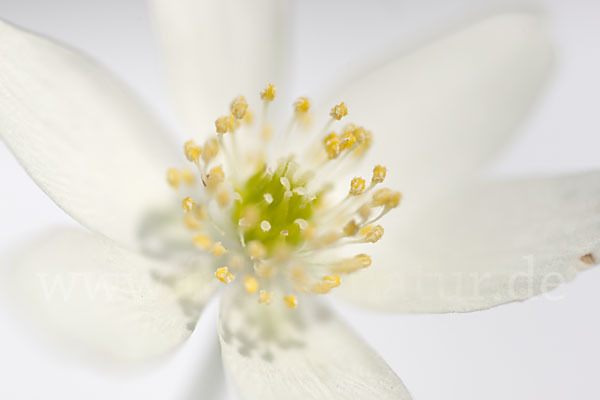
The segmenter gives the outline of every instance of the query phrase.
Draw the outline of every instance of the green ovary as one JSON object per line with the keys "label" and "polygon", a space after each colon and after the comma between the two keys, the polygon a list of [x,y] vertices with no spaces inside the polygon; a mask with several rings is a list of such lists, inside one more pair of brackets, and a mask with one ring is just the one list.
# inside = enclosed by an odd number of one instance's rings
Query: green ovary
{"label": "green ovary", "polygon": [[[285,244],[294,247],[300,245],[304,240],[300,227],[296,221],[300,219],[310,223],[314,208],[318,201],[320,196],[309,198],[305,195],[296,193],[294,189],[300,188],[304,189],[304,182],[300,179],[293,180],[293,175],[288,171],[289,163],[279,168],[271,175],[261,170],[252,175],[237,191],[241,196],[241,201],[235,202],[232,214],[233,223],[237,226],[241,218],[245,223],[243,227],[243,236],[246,243],[253,241],[261,241],[270,256],[277,247]],[[289,180],[291,196],[287,189],[280,180],[284,177]],[[264,231],[261,227],[261,221],[268,221],[271,229]],[[272,195],[272,202],[265,201],[265,195]]]}

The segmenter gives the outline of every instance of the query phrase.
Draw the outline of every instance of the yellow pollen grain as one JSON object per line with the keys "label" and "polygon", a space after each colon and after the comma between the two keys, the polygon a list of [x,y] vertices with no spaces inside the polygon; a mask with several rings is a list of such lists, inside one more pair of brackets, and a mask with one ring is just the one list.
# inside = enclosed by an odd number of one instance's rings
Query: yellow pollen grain
{"label": "yellow pollen grain", "polygon": [[228,115],[230,116],[226,116],[218,118],[215,122],[215,127],[218,134],[224,134],[228,132],[233,132],[235,127],[235,119],[233,115]]}
{"label": "yellow pollen grain", "polygon": [[351,182],[349,194],[353,196],[357,196],[363,193],[364,192],[366,183],[364,179],[360,177],[356,177],[351,180]]}
{"label": "yellow pollen grain", "polygon": [[300,113],[305,113],[309,111],[310,107],[310,101],[305,97],[300,97],[293,104],[295,112]]}
{"label": "yellow pollen grain", "polygon": [[336,120],[340,120],[349,113],[347,107],[344,102],[341,102],[341,103],[335,106],[331,109],[330,116]]}
{"label": "yellow pollen grain", "polygon": [[216,257],[219,257],[223,255],[227,252],[227,249],[223,246],[221,242],[217,242],[215,243],[214,243],[211,250],[212,254]]}
{"label": "yellow pollen grain", "polygon": [[358,234],[359,227],[357,223],[353,220],[351,220],[344,226],[343,231],[346,237],[347,236],[352,236],[356,235],[357,232]]}
{"label": "yellow pollen grain", "polygon": [[248,253],[251,259],[255,260],[264,258],[266,255],[267,250],[263,243],[259,241],[251,241],[248,245],[247,247]]}
{"label": "yellow pollen grain", "polygon": [[237,119],[239,120],[243,119],[246,114],[248,108],[248,104],[245,97],[241,95],[239,96],[238,96],[231,102],[230,107],[231,114]]}
{"label": "yellow pollen grain", "polygon": [[292,295],[282,297],[285,303],[288,308],[292,309],[297,307],[298,303],[296,296],[292,294]]}
{"label": "yellow pollen grain", "polygon": [[253,294],[258,290],[259,286],[258,282],[254,277],[250,276],[245,276],[244,281],[244,288],[248,293]]}
{"label": "yellow pollen grain", "polygon": [[265,87],[260,93],[260,98],[266,102],[268,102],[273,101],[277,93],[277,89],[274,84],[268,83]]}
{"label": "yellow pollen grain", "polygon": [[167,173],[166,178],[169,185],[174,188],[178,188],[180,184],[180,179],[181,179],[179,170],[178,170],[174,168],[167,169]]}
{"label": "yellow pollen grain", "polygon": [[182,200],[182,206],[183,210],[187,213],[191,212],[194,206],[195,206],[195,202],[190,198],[192,197],[187,197]]}
{"label": "yellow pollen grain", "polygon": [[204,250],[208,250],[211,247],[212,241],[210,237],[204,234],[197,234],[192,238],[194,245]]}
{"label": "yellow pollen grain", "polygon": [[373,168],[373,173],[371,181],[373,185],[374,184],[382,183],[384,180],[386,176],[386,167],[379,165],[378,165]]}
{"label": "yellow pollen grain", "polygon": [[272,296],[271,294],[264,290],[260,290],[259,295],[258,302],[261,304],[266,304],[266,305],[270,304]]}
{"label": "yellow pollen grain", "polygon": [[201,228],[202,224],[192,215],[191,214],[187,214],[184,218],[184,223],[187,228],[191,230],[197,230]]}
{"label": "yellow pollen grain", "polygon": [[198,162],[202,152],[202,148],[196,144],[193,140],[190,140],[186,142],[185,141],[184,148],[185,155],[188,161],[196,163]]}
{"label": "yellow pollen grain", "polygon": [[231,282],[235,279],[235,276],[231,273],[230,273],[228,268],[229,267],[225,266],[216,270],[215,275],[220,281],[227,284]]}

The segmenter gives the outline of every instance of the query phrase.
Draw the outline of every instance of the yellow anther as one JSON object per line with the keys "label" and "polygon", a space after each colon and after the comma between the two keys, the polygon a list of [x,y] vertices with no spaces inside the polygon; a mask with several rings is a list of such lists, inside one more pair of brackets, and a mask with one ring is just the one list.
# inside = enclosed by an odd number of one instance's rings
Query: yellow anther
{"label": "yellow anther", "polygon": [[167,170],[167,176],[166,174],[167,181],[170,186],[174,188],[178,188],[179,187],[181,178],[179,170],[178,170],[174,168],[171,168]]}
{"label": "yellow anther", "polygon": [[323,144],[326,145],[327,145],[330,141],[339,139],[338,135],[334,132],[332,132],[326,136],[323,140]]}
{"label": "yellow anther", "polygon": [[386,176],[386,167],[379,165],[378,165],[373,168],[373,173],[371,183],[375,184],[383,182]]}
{"label": "yellow anther", "polygon": [[359,229],[359,227],[354,220],[351,220],[344,226],[343,231],[346,236],[355,236]]}
{"label": "yellow anther", "polygon": [[351,182],[349,194],[353,196],[357,196],[363,193],[365,189],[365,185],[366,183],[364,179],[360,177],[356,177],[351,180]]}
{"label": "yellow anther", "polygon": [[372,212],[371,208],[368,204],[364,204],[359,208],[358,213],[358,214],[363,220],[367,220],[370,216]]}
{"label": "yellow anther", "polygon": [[265,257],[267,252],[267,250],[263,243],[259,241],[251,241],[248,245],[247,247],[248,253],[251,259],[255,260],[256,259],[261,259]]}
{"label": "yellow anther", "polygon": [[191,185],[195,183],[195,177],[193,173],[189,168],[186,168],[180,171],[181,177],[181,178],[187,185]]}
{"label": "yellow anther", "polygon": [[225,174],[221,166],[217,166],[212,168],[209,172],[206,177],[206,184],[208,188],[213,189],[215,188],[223,182],[224,182],[225,178]]}
{"label": "yellow anther", "polygon": [[193,237],[193,243],[198,247],[204,250],[208,250],[211,247],[212,241],[210,237],[204,234],[198,234]]}
{"label": "yellow anther", "polygon": [[248,293],[252,294],[256,292],[258,290],[259,286],[258,282],[254,277],[250,276],[245,276],[244,281],[244,288]]}
{"label": "yellow anther", "polygon": [[274,276],[276,272],[276,269],[268,262],[264,261],[260,261],[260,262],[254,264],[253,269],[257,276],[261,278],[270,278]]}
{"label": "yellow anther", "polygon": [[220,207],[223,208],[227,207],[231,202],[231,195],[230,191],[226,188],[222,188],[219,192],[217,196],[217,202]]}
{"label": "yellow anther", "polygon": [[260,93],[260,98],[266,102],[268,102],[273,101],[276,95],[277,91],[276,87],[272,84],[268,83],[265,87]]}
{"label": "yellow anther", "polygon": [[325,144],[325,150],[329,159],[333,159],[337,158],[340,154],[341,148],[341,144],[340,140],[336,137],[329,140],[327,144]]}
{"label": "yellow anther", "polygon": [[187,197],[183,199],[182,203],[182,207],[185,212],[188,213],[192,210],[195,205],[195,202],[189,197]]}
{"label": "yellow anther", "polygon": [[269,124],[265,124],[261,136],[264,141],[266,141],[270,140],[273,134],[273,129],[271,125]]}
{"label": "yellow anther", "polygon": [[227,284],[231,282],[235,279],[235,276],[231,273],[229,271],[227,266],[223,266],[225,267],[218,268],[215,273],[215,276],[222,282]]}
{"label": "yellow anther", "polygon": [[311,288],[311,292],[318,294],[326,294],[334,288],[340,286],[340,276],[336,274],[332,275],[323,277],[321,281],[315,284]]}
{"label": "yellow anther", "polygon": [[184,223],[188,229],[192,230],[196,230],[201,229],[202,225],[193,215],[189,214],[186,214],[184,218]]}
{"label": "yellow anther", "polygon": [[226,133],[227,132],[233,132],[235,128],[235,119],[233,115],[229,115],[229,116],[220,117],[215,121],[215,125],[217,133],[222,135]]}
{"label": "yellow anther", "polygon": [[355,259],[359,260],[361,264],[362,268],[366,268],[370,266],[372,263],[371,257],[366,254],[362,253],[364,254],[359,254],[355,256]]}
{"label": "yellow anther", "polygon": [[310,101],[305,97],[299,97],[294,103],[294,110],[298,113],[305,113],[309,111],[310,107]]}
{"label": "yellow anther", "polygon": [[221,256],[227,252],[227,249],[223,246],[221,242],[217,242],[215,243],[214,243],[211,250],[212,254],[216,257],[220,257]]}
{"label": "yellow anther", "polygon": [[343,133],[353,134],[354,136],[354,132],[357,128],[357,127],[354,123],[347,123],[342,129],[342,133],[345,134]]}
{"label": "yellow anther", "polygon": [[238,96],[231,102],[230,107],[230,111],[231,113],[235,118],[239,120],[243,119],[246,113],[248,108],[248,104],[245,97],[241,95],[239,96]]}
{"label": "yellow anther", "polygon": [[362,144],[366,141],[367,137],[367,131],[362,127],[355,127],[355,128],[352,132],[352,133],[355,138],[357,143]]}
{"label": "yellow anther", "polygon": [[239,225],[245,228],[249,228],[255,226],[258,222],[260,218],[260,209],[256,206],[250,205],[243,209],[241,213],[241,217],[239,221]]}
{"label": "yellow anther", "polygon": [[292,295],[282,297],[287,307],[291,309],[297,307],[298,303],[296,296],[292,294]]}
{"label": "yellow anther", "polygon": [[344,151],[350,149],[354,146],[356,142],[356,138],[352,132],[343,132],[341,136],[341,150]]}
{"label": "yellow anther", "polygon": [[204,145],[204,149],[202,155],[203,160],[207,163],[213,159],[215,158],[219,151],[219,144],[217,139],[213,137],[207,140]]}
{"label": "yellow anther", "polygon": [[196,163],[198,162],[202,152],[202,148],[196,144],[193,140],[190,140],[186,142],[185,141],[184,148],[185,155],[188,161]]}
{"label": "yellow anther", "polygon": [[259,295],[258,302],[261,304],[266,304],[266,305],[270,304],[272,296],[272,295],[264,290],[260,290]]}
{"label": "yellow anther", "polygon": [[385,207],[390,209],[398,207],[402,198],[402,194],[399,192],[392,192],[389,197],[387,203],[386,201]]}
{"label": "yellow anther", "polygon": [[344,102],[341,102],[341,103],[335,106],[331,109],[330,116],[336,120],[340,120],[349,113],[347,107]]}
{"label": "yellow anther", "polygon": [[367,225],[369,226],[366,226],[360,230],[360,235],[365,237],[365,242],[374,243],[378,241],[383,235],[384,231],[383,227],[380,225],[375,226],[371,225]]}
{"label": "yellow anther", "polygon": [[208,212],[205,206],[201,204],[196,204],[192,211],[193,211],[193,213],[194,217],[200,220],[206,220],[208,217]]}
{"label": "yellow anther", "polygon": [[254,113],[249,109],[247,109],[243,122],[247,125],[251,125],[253,123],[254,119]]}
{"label": "yellow anther", "polygon": [[364,136],[362,142],[359,141],[360,145],[356,147],[354,151],[354,155],[358,157],[364,155],[366,152],[370,147],[372,143],[372,141],[373,135],[371,131],[366,131],[365,129],[364,134]]}
{"label": "yellow anther", "polygon": [[360,254],[352,258],[346,259],[331,267],[331,272],[342,273],[351,273],[370,266],[371,264],[371,259],[368,255],[364,254]]}
{"label": "yellow anther", "polygon": [[377,207],[384,206],[390,201],[390,198],[392,194],[391,190],[387,188],[382,188],[374,192],[372,197],[372,201],[371,202],[373,207]]}

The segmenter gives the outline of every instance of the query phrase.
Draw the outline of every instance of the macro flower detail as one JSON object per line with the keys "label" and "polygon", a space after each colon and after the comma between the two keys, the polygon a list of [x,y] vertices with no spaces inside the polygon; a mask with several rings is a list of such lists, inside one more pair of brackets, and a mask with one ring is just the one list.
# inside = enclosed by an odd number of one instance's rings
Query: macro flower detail
{"label": "macro flower detail", "polygon": [[439,313],[476,311],[538,295],[574,278],[578,272],[596,264],[600,256],[599,172],[505,180],[482,179],[481,170],[534,104],[552,65],[552,48],[541,16],[531,13],[502,13],[472,23],[350,79],[327,97],[291,97],[286,34],[290,12],[287,1],[155,1],[154,10],[174,97],[187,137],[180,146],[139,100],[109,72],[75,50],[5,23],[0,23],[0,136],[38,186],[90,232],[71,227],[49,231],[14,251],[8,288],[43,328],[35,331],[59,334],[73,347],[106,360],[139,361],[169,353],[189,337],[209,300],[220,290],[218,334],[223,366],[243,399],[411,399],[399,376],[325,302],[334,295],[368,309],[393,313]]}
{"label": "macro flower detail", "polygon": [[[347,106],[342,102],[331,109],[330,118],[312,135],[297,126],[301,116],[310,110],[310,102],[305,96],[294,102],[292,115],[286,129],[272,135],[262,134],[273,125],[268,116],[269,105],[275,99],[276,87],[268,83],[260,93],[262,101],[262,121],[246,120],[251,111],[244,96],[238,96],[230,103],[230,114],[215,120],[216,137],[208,138],[202,146],[191,140],[184,143],[184,154],[195,170],[169,168],[166,175],[167,183],[182,195],[183,220],[190,233],[192,242],[201,250],[212,254],[216,278],[224,284],[234,283],[237,274],[244,278],[235,282],[251,294],[257,293],[257,302],[271,305],[273,294],[289,308],[296,308],[303,293],[326,294],[341,284],[341,275],[352,273],[371,266],[371,258],[363,253],[349,256],[352,244],[375,243],[383,236],[383,227],[374,224],[400,203],[401,193],[385,188],[377,188],[385,179],[388,170],[382,165],[374,166],[368,187],[363,177],[352,177],[346,195],[335,200],[335,187],[331,183],[339,180],[335,174],[349,170],[352,164],[365,156],[374,135],[363,127],[348,122],[336,133],[332,124],[348,114]],[[285,143],[290,135],[303,135],[308,144],[299,152],[276,158],[264,151],[272,141]],[[280,145],[276,155],[286,154],[287,149]]]}

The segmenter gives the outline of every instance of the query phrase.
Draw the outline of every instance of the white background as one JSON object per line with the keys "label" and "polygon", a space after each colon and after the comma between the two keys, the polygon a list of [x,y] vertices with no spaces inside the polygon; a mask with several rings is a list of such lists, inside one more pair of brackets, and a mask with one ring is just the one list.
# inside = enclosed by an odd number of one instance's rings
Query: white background
{"label": "white background", "polygon": [[[478,313],[457,315],[392,316],[368,314],[340,306],[340,311],[401,377],[416,399],[600,399],[598,376],[600,326],[597,307],[600,302],[600,269],[584,273],[574,282],[554,293],[554,300],[542,298]],[[555,77],[538,109],[523,127],[521,136],[495,166],[495,173],[547,173],[600,167],[600,44],[600,3],[592,0],[548,0],[536,2],[551,15],[560,57]],[[196,398],[214,398],[220,381],[219,366],[210,362],[214,354],[215,304],[210,306],[192,337],[173,357],[154,367],[117,376],[91,369],[78,361],[47,350],[45,345],[5,315],[0,313],[0,397],[8,399],[36,398],[87,399],[124,398],[178,398],[194,391]],[[420,38],[497,4],[503,7],[521,3],[474,0],[356,1],[303,0],[297,6],[295,63],[299,90],[308,94],[334,79],[336,72]],[[162,117],[172,122],[159,72],[157,51],[154,47],[148,13],[142,0],[0,0],[0,17],[83,49],[113,70],[144,96]],[[35,186],[4,146],[0,145],[0,252],[53,224],[75,224]],[[212,384],[204,383],[208,375]]]}

